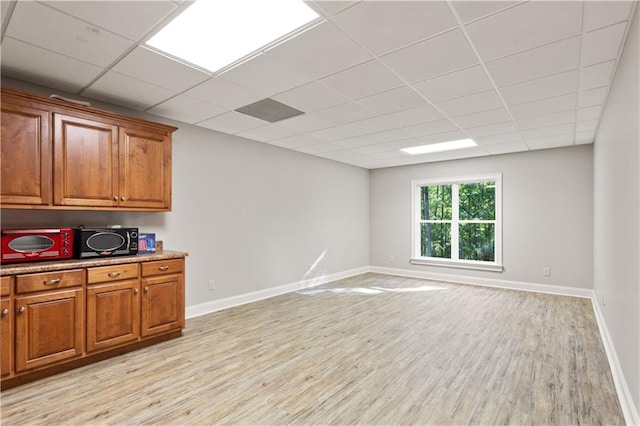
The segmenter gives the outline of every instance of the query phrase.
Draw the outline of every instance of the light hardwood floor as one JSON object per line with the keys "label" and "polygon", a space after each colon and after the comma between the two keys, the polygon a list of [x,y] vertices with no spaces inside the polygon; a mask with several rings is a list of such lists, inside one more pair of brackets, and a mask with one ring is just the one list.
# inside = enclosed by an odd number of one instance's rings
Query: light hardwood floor
{"label": "light hardwood floor", "polygon": [[624,423],[590,301],[584,299],[371,274],[363,275],[188,320],[184,337],[2,392],[2,425],[141,424],[525,424],[554,425]]}

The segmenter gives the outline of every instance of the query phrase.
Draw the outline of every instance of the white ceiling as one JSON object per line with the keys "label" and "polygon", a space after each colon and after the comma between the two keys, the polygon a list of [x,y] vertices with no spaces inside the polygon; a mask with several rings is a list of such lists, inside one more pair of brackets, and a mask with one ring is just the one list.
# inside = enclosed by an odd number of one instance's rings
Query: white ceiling
{"label": "white ceiling", "polygon": [[[2,73],[9,76],[231,134],[370,169],[375,168],[592,143],[635,5],[634,1],[306,1],[322,17],[298,35],[276,45],[268,46],[216,74],[188,65],[144,47],[144,42],[189,5],[189,1],[2,1]],[[274,124],[239,113],[234,109],[270,97],[306,113]],[[472,137],[480,146],[442,153],[411,156],[398,151],[402,148],[458,139]],[[211,40],[211,49],[225,40]]]}

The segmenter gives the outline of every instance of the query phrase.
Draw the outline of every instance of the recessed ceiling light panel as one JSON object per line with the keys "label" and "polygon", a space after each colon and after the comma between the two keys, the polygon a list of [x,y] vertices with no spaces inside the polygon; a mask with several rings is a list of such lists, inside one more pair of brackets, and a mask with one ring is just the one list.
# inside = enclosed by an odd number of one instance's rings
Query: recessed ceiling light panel
{"label": "recessed ceiling light panel", "polygon": [[458,140],[445,142],[412,147],[401,149],[401,151],[411,155],[425,154],[439,152],[447,151],[466,148],[478,146],[473,140],[469,139]]}
{"label": "recessed ceiling light panel", "polygon": [[152,47],[213,72],[231,64],[249,54],[286,35],[317,18],[318,14],[301,0],[198,0],[152,37],[146,44]]}

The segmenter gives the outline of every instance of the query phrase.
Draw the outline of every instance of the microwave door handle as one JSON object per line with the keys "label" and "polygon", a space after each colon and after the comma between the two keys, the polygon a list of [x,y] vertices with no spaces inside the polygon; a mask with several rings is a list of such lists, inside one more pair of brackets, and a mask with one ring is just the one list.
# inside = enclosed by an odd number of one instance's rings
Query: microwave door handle
{"label": "microwave door handle", "polygon": [[126,232],[127,236],[127,250],[129,250],[131,246],[131,243],[130,238],[131,240],[130,232]]}

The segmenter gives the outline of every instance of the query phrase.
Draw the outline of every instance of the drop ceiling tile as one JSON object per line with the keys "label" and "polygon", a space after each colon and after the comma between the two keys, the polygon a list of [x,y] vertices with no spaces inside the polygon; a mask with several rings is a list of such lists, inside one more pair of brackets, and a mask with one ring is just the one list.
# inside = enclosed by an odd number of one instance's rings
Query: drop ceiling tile
{"label": "drop ceiling tile", "polygon": [[487,69],[498,87],[504,86],[579,68],[580,42],[580,37],[573,37],[568,39],[501,58],[487,63]]}
{"label": "drop ceiling tile", "polygon": [[524,130],[533,129],[541,127],[545,127],[575,122],[575,110],[571,110],[562,112],[531,117],[517,120],[518,127]]}
{"label": "drop ceiling tile", "polygon": [[472,20],[492,14],[504,9],[512,6],[518,3],[518,1],[479,1],[455,1],[451,2],[462,21],[462,22],[466,23]]}
{"label": "drop ceiling tile", "polygon": [[176,5],[168,1],[46,1],[50,6],[122,36],[134,41],[138,41],[168,15],[176,9]]}
{"label": "drop ceiling tile", "polygon": [[483,145],[489,145],[501,143],[518,142],[522,142],[522,138],[520,134],[515,132],[513,133],[503,133],[496,135],[485,136],[479,137],[475,137],[473,138],[478,144]]}
{"label": "drop ceiling tile", "polygon": [[210,79],[191,89],[184,93],[189,96],[203,101],[223,106],[229,109],[234,109],[251,104],[265,97],[261,94],[255,92],[233,83],[217,77]]}
{"label": "drop ceiling tile", "polygon": [[381,55],[457,26],[457,22],[451,13],[446,2],[422,1],[363,1],[334,17],[333,21],[347,33],[359,41],[376,56]]}
{"label": "drop ceiling tile", "polygon": [[191,124],[222,114],[228,110],[220,106],[209,104],[185,95],[179,95],[154,107],[148,112],[180,121]]}
{"label": "drop ceiling tile", "polygon": [[299,133],[313,132],[313,131],[335,126],[334,124],[318,117],[311,113],[312,114],[304,114],[280,121],[277,123],[282,127],[293,130]]}
{"label": "drop ceiling tile", "polygon": [[311,112],[348,102],[347,98],[328,87],[318,82],[312,82],[272,97],[273,99],[305,112]]}
{"label": "drop ceiling tile", "polygon": [[247,137],[245,138],[266,142],[287,138],[295,135],[299,132],[280,126],[279,124],[272,123],[265,126],[259,127],[238,133],[238,136]]}
{"label": "drop ceiling tile", "polygon": [[522,134],[527,140],[550,136],[561,135],[573,134],[574,130],[574,123],[566,124],[538,128],[530,130],[525,130],[521,132]]}
{"label": "drop ceiling tile", "polygon": [[393,127],[405,127],[421,123],[424,123],[442,119],[445,117],[438,112],[435,108],[429,105],[425,105],[420,107],[397,112],[381,116],[370,120],[378,120],[387,123]]}
{"label": "drop ceiling tile", "polygon": [[576,132],[579,132],[592,131],[596,129],[598,124],[598,120],[590,120],[588,121],[580,121],[576,123]]}
{"label": "drop ceiling tile", "polygon": [[395,88],[403,85],[402,81],[377,60],[373,60],[339,72],[331,75],[322,79],[321,82],[352,99],[358,99]]}
{"label": "drop ceiling tile", "polygon": [[594,106],[583,108],[578,109],[577,121],[585,121],[599,119],[602,108],[599,104],[598,106]]}
{"label": "drop ceiling tile", "polygon": [[348,37],[328,21],[325,21],[285,42],[270,49],[266,52],[268,56],[297,71],[316,79],[363,62],[371,58],[369,54],[357,45]]}
{"label": "drop ceiling tile", "polygon": [[337,140],[333,142],[333,143],[342,147],[345,149],[350,149],[368,145],[375,143],[375,141],[369,137],[370,135],[360,136],[356,137]]}
{"label": "drop ceiling tile", "polygon": [[31,82],[69,91],[75,92],[88,84],[104,70],[102,68],[65,56],[18,41],[6,36],[2,43],[2,75],[14,74],[9,68],[15,71],[17,77]]}
{"label": "drop ceiling tile", "polygon": [[533,150],[540,149],[545,149],[569,146],[573,145],[574,137],[571,133],[568,135],[558,135],[545,137],[543,138],[531,139],[527,141],[527,145]]}
{"label": "drop ceiling tile", "polygon": [[131,52],[114,66],[112,70],[124,75],[140,80],[177,92],[182,92],[210,78],[210,75],[159,53],[141,46],[138,46]]}
{"label": "drop ceiling tile", "polygon": [[507,142],[487,145],[483,146],[490,154],[495,155],[503,154],[521,152],[529,150],[527,146],[523,141],[513,141],[511,142]]}
{"label": "drop ceiling tile", "polygon": [[455,117],[452,121],[453,121],[463,128],[477,127],[478,126],[504,122],[511,120],[511,117],[505,108],[498,108],[492,110],[484,111],[467,115]]}
{"label": "drop ceiling tile", "polygon": [[110,71],[101,77],[84,91],[83,95],[139,110],[143,110],[160,103],[176,94],[176,93],[169,90]]}
{"label": "drop ceiling tile", "polygon": [[316,114],[319,117],[337,124],[345,124],[373,117],[376,114],[353,102],[349,102],[343,104],[317,111]]}
{"label": "drop ceiling tile", "polygon": [[500,91],[507,105],[513,105],[558,96],[575,92],[577,85],[578,71],[571,71],[541,78],[501,88]]}
{"label": "drop ceiling tile", "polygon": [[595,135],[595,131],[593,130],[588,130],[590,131],[586,131],[576,132],[575,139],[575,143],[576,145],[593,143]]}
{"label": "drop ceiling tile", "polygon": [[264,54],[259,55],[221,74],[220,78],[240,85],[268,97],[291,89],[309,82],[308,78],[303,76],[280,64]]}
{"label": "drop ceiling tile", "polygon": [[616,61],[609,61],[603,63],[587,67],[581,69],[580,82],[580,90],[586,90],[609,85]]}
{"label": "drop ceiling tile", "polygon": [[592,106],[599,105],[603,104],[607,91],[607,86],[598,88],[579,92],[578,101],[578,107],[580,108]]}
{"label": "drop ceiling tile", "polygon": [[328,16],[334,15],[355,4],[360,0],[353,1],[341,0],[315,0],[311,1],[305,0],[305,2],[310,3],[314,3]]}
{"label": "drop ceiling tile", "polygon": [[457,130],[458,128],[453,122],[447,119],[443,119],[445,120],[440,120],[417,124],[406,127],[403,129],[413,136],[418,137],[447,132]]}
{"label": "drop ceiling tile", "polygon": [[357,103],[369,110],[379,114],[383,114],[400,111],[421,106],[427,105],[427,102],[419,95],[409,87],[405,86],[374,95],[364,98],[358,100]]}
{"label": "drop ceiling tile", "polygon": [[231,111],[226,113],[204,121],[197,124],[199,126],[226,133],[234,134],[270,124],[267,122],[235,111]]}
{"label": "drop ceiling tile", "polygon": [[633,3],[632,1],[585,1],[583,31],[589,31],[628,19]]}
{"label": "drop ceiling tile", "polygon": [[450,117],[454,117],[498,108],[503,106],[502,102],[494,90],[491,90],[442,102],[437,104],[437,107]]}
{"label": "drop ceiling tile", "polygon": [[39,3],[33,1],[21,2],[17,3],[7,29],[6,35],[15,39],[98,66],[106,67],[133,45],[131,41],[96,27]]}
{"label": "drop ceiling tile", "polygon": [[389,148],[384,144],[380,143],[378,144],[374,144],[357,148],[357,150],[363,154],[374,154],[388,152]]}
{"label": "drop ceiling tile", "polygon": [[512,115],[516,120],[539,115],[543,115],[556,112],[560,112],[575,109],[576,105],[576,93],[571,93],[566,95],[558,96],[531,102],[510,106],[509,109]]}
{"label": "drop ceiling tile", "polygon": [[387,130],[396,127],[383,117],[376,117],[342,125],[313,132],[311,135],[325,141],[332,141],[354,137]]}
{"label": "drop ceiling tile", "polygon": [[295,148],[310,145],[314,145],[322,142],[321,140],[316,138],[311,135],[307,134],[303,134],[284,138],[269,142],[275,145],[287,148]]}
{"label": "drop ceiling tile", "polygon": [[318,144],[314,145],[310,145],[299,147],[294,150],[310,154],[316,154],[329,152],[341,150],[341,147],[330,142],[325,142]]}
{"label": "drop ceiling tile", "polygon": [[469,68],[454,72],[430,79],[415,83],[411,85],[431,102],[438,102],[454,98],[468,95],[492,89],[493,87],[481,66],[474,66]]}
{"label": "drop ceiling tile", "polygon": [[483,126],[474,127],[474,128],[465,129],[466,132],[474,138],[480,138],[490,136],[500,135],[505,134],[512,134],[518,131],[517,130],[513,122],[509,121],[507,122],[499,123]]}
{"label": "drop ceiling tile", "polygon": [[[456,29],[383,56],[381,60],[408,82],[412,83],[472,65],[477,63],[477,58],[468,45],[461,31]],[[437,58],[437,60],[425,60],[425,58]]]}
{"label": "drop ceiling tile", "polygon": [[543,45],[560,39],[579,34],[581,30],[582,12],[582,2],[557,2],[535,1],[520,4],[514,7],[467,25],[466,29],[481,57],[486,61]]}
{"label": "drop ceiling tile", "polygon": [[454,131],[450,132],[431,135],[425,136],[417,138],[420,142],[420,144],[428,144],[445,142],[464,139],[468,138],[468,136],[465,132],[459,131]]}
{"label": "drop ceiling tile", "polygon": [[627,22],[622,23],[587,33],[583,37],[582,56],[581,60],[582,66],[587,66],[606,61],[616,59],[624,34]]}
{"label": "drop ceiling tile", "polygon": [[411,138],[414,136],[403,129],[393,129],[390,130],[369,134],[366,136],[376,142],[381,143],[389,142]]}

